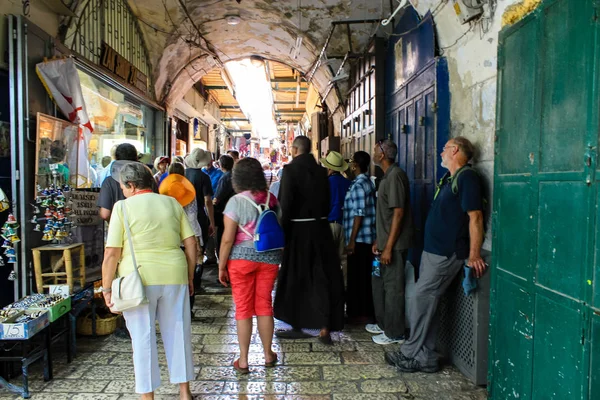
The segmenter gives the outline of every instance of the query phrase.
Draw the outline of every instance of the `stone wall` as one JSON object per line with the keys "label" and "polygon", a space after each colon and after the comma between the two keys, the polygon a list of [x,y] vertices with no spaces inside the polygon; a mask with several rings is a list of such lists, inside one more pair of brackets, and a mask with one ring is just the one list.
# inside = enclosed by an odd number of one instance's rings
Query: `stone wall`
{"label": "stone wall", "polygon": [[[478,150],[475,161],[476,167],[484,177],[488,194],[488,208],[491,209],[492,200],[495,123],[496,112],[498,35],[502,27],[503,16],[508,9],[510,13],[517,9],[521,10],[520,6],[522,2],[515,0],[497,0],[497,8],[492,12],[487,9],[482,20],[462,25],[455,13],[450,0],[411,0],[420,15],[436,10],[434,15],[437,39],[443,55],[448,59],[450,79],[451,107],[451,136],[465,136],[473,142]],[[484,247],[491,251],[490,220],[487,224],[488,230]],[[510,21],[514,22],[524,16],[520,15]],[[531,10],[523,7],[523,14]],[[528,4],[532,0],[525,0]]]}

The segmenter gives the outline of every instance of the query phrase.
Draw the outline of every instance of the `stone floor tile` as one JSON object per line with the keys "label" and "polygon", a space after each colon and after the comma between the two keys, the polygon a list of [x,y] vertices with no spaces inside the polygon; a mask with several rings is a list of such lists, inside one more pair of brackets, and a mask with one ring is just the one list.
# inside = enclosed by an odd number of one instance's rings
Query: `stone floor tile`
{"label": "stone floor tile", "polygon": [[121,395],[119,394],[110,394],[88,393],[77,393],[79,394],[72,395],[71,400],[115,400],[119,399]]}
{"label": "stone floor tile", "polygon": [[198,377],[199,380],[215,380],[220,381],[255,380],[257,379],[264,380],[266,375],[264,368],[258,368],[250,365],[250,374],[240,374],[232,366],[220,367],[208,367],[202,367]]}
{"label": "stone floor tile", "polygon": [[[141,399],[139,394],[130,393],[128,394],[124,394],[119,397],[118,400],[137,400]],[[177,399],[177,397],[172,395],[155,395],[153,400],[173,400]]]}
{"label": "stone floor tile", "polygon": [[231,325],[236,326],[236,321],[234,318],[224,317],[215,317],[213,323],[216,325]]}
{"label": "stone floor tile", "polygon": [[130,341],[126,342],[107,342],[102,349],[103,351],[118,352],[124,352],[131,353],[132,351],[132,345]]}
{"label": "stone floor tile", "polygon": [[82,378],[85,373],[94,366],[87,364],[77,364],[73,363],[64,365],[53,363],[53,378],[62,378],[71,379]]}
{"label": "stone floor tile", "polygon": [[134,378],[134,371],[133,364],[128,365],[102,365],[92,366],[82,375],[83,379],[96,379],[99,377],[107,379],[116,380],[128,380],[132,381]]}
{"label": "stone floor tile", "polygon": [[[239,353],[239,347],[236,345],[230,345],[218,344],[220,345],[214,344],[216,345],[204,345],[203,353],[223,353],[227,354],[230,353]],[[261,351],[262,353],[262,348]]]}
{"label": "stone floor tile", "polygon": [[216,309],[218,310],[210,309],[199,309],[194,311],[194,316],[197,318],[202,318],[207,317],[211,318],[222,317],[227,317],[229,312],[227,309]]}
{"label": "stone floor tile", "polygon": [[239,343],[237,335],[225,334],[208,334],[204,336],[203,344],[207,345],[214,344],[235,344]]}
{"label": "stone floor tile", "polygon": [[265,368],[266,381],[283,381],[288,382],[317,380],[321,379],[321,371],[320,367],[314,366],[279,366],[279,365],[274,368]]}
{"label": "stone floor tile", "polygon": [[256,381],[235,382],[225,382],[223,390],[223,394],[258,394],[256,395],[282,394],[286,394],[286,383],[282,382],[266,382]]}
{"label": "stone floor tile", "polygon": [[72,396],[68,393],[37,393],[31,395],[30,399],[35,400],[70,400]]}
{"label": "stone floor tile", "polygon": [[104,390],[105,393],[120,393],[124,394],[135,393],[135,384],[133,380],[113,380],[108,384]]}
{"label": "stone floor tile", "polygon": [[356,350],[366,352],[389,352],[396,351],[400,349],[400,345],[395,344],[387,345],[380,345],[375,343],[371,341],[372,342],[356,342]]}
{"label": "stone floor tile", "polygon": [[368,393],[406,393],[409,391],[406,384],[404,380],[398,379],[380,379],[378,380],[369,380],[361,382],[360,386],[363,392]]}
{"label": "stone floor tile", "polygon": [[225,383],[217,381],[199,381],[198,380],[190,382],[190,388],[191,392],[195,395],[199,394],[203,398],[208,394],[213,394],[222,393],[223,389]]}
{"label": "stone floor tile", "polygon": [[381,394],[383,393],[373,394],[355,393],[353,394],[333,394],[333,400],[398,400],[397,396],[393,394]]}
{"label": "stone floor tile", "polygon": [[386,364],[384,356],[385,352],[368,352],[359,351],[355,352],[342,352],[341,354],[344,364]]}
{"label": "stone floor tile", "polygon": [[284,365],[320,365],[337,364],[341,364],[340,354],[331,352],[316,352],[312,353],[286,353],[284,359]]}
{"label": "stone floor tile", "polygon": [[356,351],[356,342],[342,341],[343,342],[338,341],[334,341],[333,345],[327,345],[316,341],[312,343],[312,352],[333,352],[352,351]]}
{"label": "stone floor tile", "polygon": [[307,381],[305,382],[292,382],[287,385],[287,394],[303,395],[320,394],[345,393],[355,393],[358,391],[356,383],[346,382],[314,381]]}
{"label": "stone floor tile", "polygon": [[224,366],[231,365],[237,357],[236,354],[221,354],[217,353],[213,354],[202,353],[194,355],[195,365],[210,366]]}
{"label": "stone floor tile", "polygon": [[98,392],[102,392],[104,388],[109,384],[109,380],[95,379],[75,379],[71,380],[65,379],[57,379],[55,378],[46,385],[43,389],[44,392],[53,392],[57,393],[72,392],[74,393],[85,392],[93,393]]}
{"label": "stone floor tile", "polygon": [[[304,352],[308,353],[311,348],[311,343],[296,343],[288,341],[286,342],[273,343],[272,350],[278,352]],[[251,345],[251,349],[253,346],[260,349],[262,352],[262,345],[257,344],[255,345]]]}
{"label": "stone floor tile", "polygon": [[335,381],[350,380],[381,379],[388,378],[399,378],[399,375],[395,368],[388,365],[337,365],[335,366],[323,366],[323,378],[326,380],[333,380]]}
{"label": "stone floor tile", "polygon": [[220,332],[221,328],[221,326],[217,325],[201,324],[197,324],[193,323],[192,326],[191,331],[192,329],[192,334],[215,334]]}

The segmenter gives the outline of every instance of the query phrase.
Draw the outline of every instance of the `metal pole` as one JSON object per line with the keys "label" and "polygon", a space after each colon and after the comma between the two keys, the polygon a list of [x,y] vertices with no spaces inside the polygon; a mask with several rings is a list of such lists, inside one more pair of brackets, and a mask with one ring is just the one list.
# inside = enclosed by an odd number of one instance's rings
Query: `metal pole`
{"label": "metal pole", "polygon": [[17,16],[17,48],[18,52],[17,61],[17,98],[19,127],[18,138],[18,166],[19,194],[18,198],[19,202],[19,206],[17,210],[18,217],[17,218],[21,226],[21,241],[18,243],[20,252],[19,262],[20,266],[20,273],[18,276],[21,288],[21,297],[27,295],[27,273],[26,258],[27,245],[26,230],[27,224],[25,208],[25,183],[26,179],[22,176],[25,170],[25,134],[26,136],[25,127],[24,104],[26,95],[23,90],[24,86],[24,72],[27,63],[26,54],[26,41],[24,41],[24,27],[22,16]]}
{"label": "metal pole", "polygon": [[[16,156],[17,152],[17,131],[16,133],[17,120],[16,115],[17,113],[15,101],[15,86],[16,76],[14,55],[15,51],[14,41],[15,37],[14,17],[10,14],[8,17],[9,67],[9,80],[10,114],[10,134],[11,156],[11,205],[14,209],[17,203],[17,192],[18,188],[17,177],[17,160]],[[14,301],[19,299],[19,275],[14,282]],[[17,264],[13,264],[13,270],[16,274],[18,269]]]}

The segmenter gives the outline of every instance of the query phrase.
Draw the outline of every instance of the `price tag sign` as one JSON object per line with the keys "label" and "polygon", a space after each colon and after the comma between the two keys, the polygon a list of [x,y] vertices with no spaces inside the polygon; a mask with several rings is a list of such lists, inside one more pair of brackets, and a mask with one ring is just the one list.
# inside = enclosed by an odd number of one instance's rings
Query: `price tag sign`
{"label": "price tag sign", "polygon": [[49,288],[49,294],[58,294],[62,296],[63,298],[67,298],[70,297],[70,293],[69,286],[67,285],[50,285]]}
{"label": "price tag sign", "polygon": [[4,339],[14,339],[25,338],[25,329],[24,324],[3,324]]}

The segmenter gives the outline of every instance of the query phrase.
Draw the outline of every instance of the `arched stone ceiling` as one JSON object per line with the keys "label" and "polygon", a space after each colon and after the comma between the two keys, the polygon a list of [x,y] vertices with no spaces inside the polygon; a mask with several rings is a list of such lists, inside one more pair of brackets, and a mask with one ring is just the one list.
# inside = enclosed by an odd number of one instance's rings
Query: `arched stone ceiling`
{"label": "arched stone ceiling", "polygon": [[[396,7],[398,2],[388,0],[161,0],[128,0],[133,12],[139,19],[149,52],[153,69],[156,97],[168,107],[174,104],[208,71],[227,61],[256,55],[287,64],[303,73],[308,73],[318,56],[331,28],[332,21],[358,20],[387,18],[391,14],[390,5]],[[354,52],[364,51],[369,39],[376,31],[378,24],[352,24],[351,29],[352,47]],[[346,26],[339,25],[326,51],[330,55],[343,55],[349,50]],[[325,92],[332,75],[330,67],[320,67],[312,81],[321,94]],[[235,26],[227,25],[225,15],[240,15],[241,23]],[[298,34],[302,36],[302,45],[297,58],[291,57]],[[331,109],[337,107],[338,100],[334,91],[326,100]]]}

